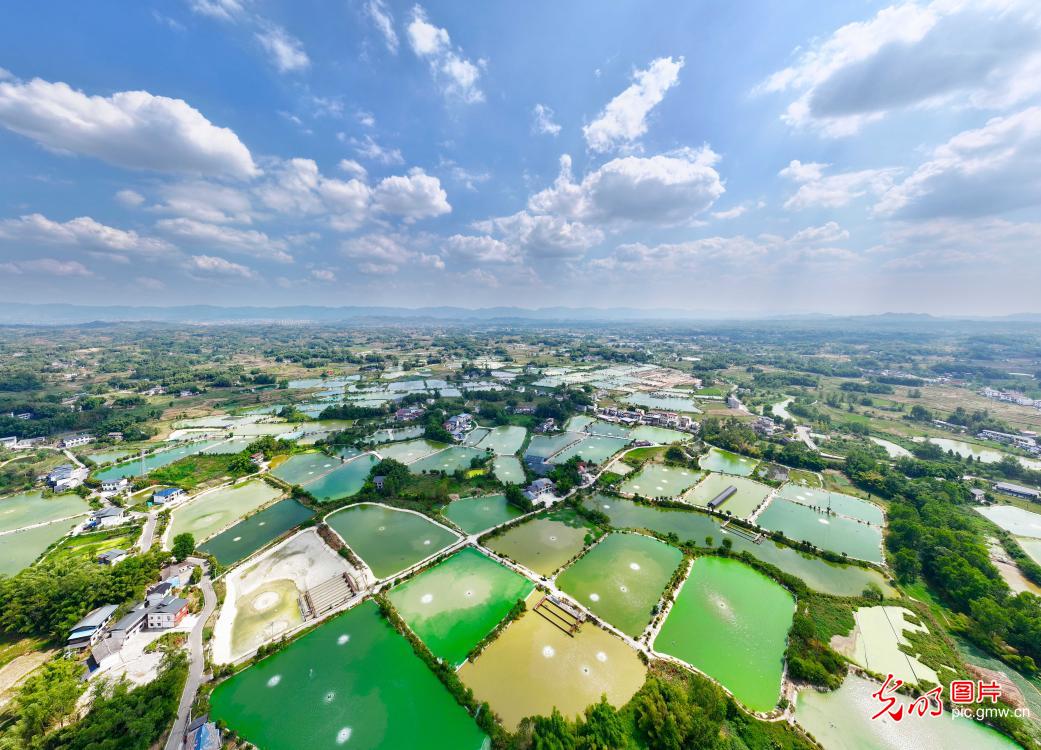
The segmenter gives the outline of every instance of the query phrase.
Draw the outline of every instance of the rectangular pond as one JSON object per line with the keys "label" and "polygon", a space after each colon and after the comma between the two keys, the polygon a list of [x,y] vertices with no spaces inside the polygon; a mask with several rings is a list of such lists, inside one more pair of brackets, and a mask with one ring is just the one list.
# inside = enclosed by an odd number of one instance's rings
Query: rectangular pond
{"label": "rectangular pond", "polygon": [[24,528],[32,525],[49,523],[59,519],[87,514],[90,510],[90,505],[76,494],[55,495],[45,498],[40,490],[0,498],[0,532]]}
{"label": "rectangular pond", "polygon": [[647,536],[628,533],[611,533],[556,577],[556,585],[600,617],[631,637],[638,637],[650,622],[653,608],[658,604],[666,586],[683,558],[683,554],[676,548]]}
{"label": "rectangular pond", "polygon": [[294,499],[286,499],[273,504],[214,536],[199,547],[200,551],[214,556],[221,565],[228,566],[246,558],[272,541],[314,516],[314,512]]}
{"label": "rectangular pond", "polygon": [[845,517],[816,510],[810,507],[776,497],[758,517],[757,522],[760,527],[773,531],[780,531],[788,538],[795,541],[805,541],[819,548],[880,564],[883,560],[882,549],[882,528]]}
{"label": "rectangular pond", "polygon": [[441,471],[447,474],[451,474],[458,470],[469,470],[473,458],[485,456],[484,451],[462,446],[453,446],[433,455],[428,456],[413,463],[409,464],[409,470],[416,474]]}
{"label": "rectangular pond", "polygon": [[737,490],[715,508],[718,512],[745,519],[753,513],[769,495],[773,488],[740,476],[715,473],[710,473],[684,498],[687,502],[704,507],[722,493],[733,487]]}
{"label": "rectangular pond", "polygon": [[169,535],[171,539],[180,533],[191,533],[197,542],[203,541],[231,525],[244,516],[269,503],[282,495],[282,491],[273,487],[263,480],[253,480],[248,482],[203,493],[173,511]]}
{"label": "rectangular pond", "polygon": [[204,441],[184,444],[176,447],[157,451],[144,457],[130,460],[110,466],[95,473],[94,477],[100,481],[143,476],[157,468],[168,465],[184,457],[197,454],[214,445],[219,441],[208,440]]}
{"label": "rectangular pond", "polygon": [[468,534],[478,533],[523,515],[523,511],[507,501],[503,494],[490,495],[464,498],[453,501],[442,510],[442,514],[458,527]]}
{"label": "rectangular pond", "polygon": [[787,637],[793,618],[795,602],[791,594],[771,579],[735,559],[702,557],[695,560],[690,575],[682,586],[653,644],[655,650],[678,658],[707,674],[732,692],[739,702],[753,710],[768,711],[775,707],[779,699]]}
{"label": "rectangular pond", "polygon": [[371,504],[360,504],[335,511],[326,518],[326,522],[369,567],[377,578],[383,579],[392,576],[433,555],[457,541],[458,535],[417,513]]}
{"label": "rectangular pond", "polygon": [[621,399],[629,404],[655,410],[674,412],[700,413],[700,410],[693,399],[685,396],[662,393],[632,392]]}
{"label": "rectangular pond", "polygon": [[404,442],[381,445],[376,450],[382,458],[388,458],[396,460],[402,463],[409,464],[434,454],[449,446],[432,440],[421,438]]}
{"label": "rectangular pond", "polygon": [[1028,511],[1013,505],[994,505],[990,506],[974,506],[977,511],[1003,529],[1017,536],[1037,538],[1041,538],[1041,514]]}
{"label": "rectangular pond", "polygon": [[700,467],[708,471],[718,472],[749,477],[754,471],[759,462],[758,460],[713,447],[699,459]]}
{"label": "rectangular pond", "polygon": [[653,463],[647,463],[638,473],[628,476],[619,487],[619,491],[628,494],[638,495],[644,497],[657,497],[674,498],[680,496],[696,483],[703,476],[701,472],[683,467],[671,466]]}
{"label": "rectangular pond", "polygon": [[884,525],[885,518],[882,508],[870,502],[849,495],[791,484],[786,484],[778,491],[778,496],[799,504],[820,509],[829,509],[835,513],[878,526]]}
{"label": "rectangular pond", "polygon": [[493,471],[496,478],[505,484],[523,484],[525,481],[525,474],[519,459],[514,456],[496,456],[493,462]]}
{"label": "rectangular pond", "polygon": [[518,601],[526,599],[535,586],[531,581],[494,561],[468,546],[429,569],[393,588],[389,594],[390,600],[411,629],[428,647],[434,655],[454,666],[462,664],[472,649],[492,631]]}
{"label": "rectangular pond", "polygon": [[696,511],[656,507],[638,503],[622,498],[599,494],[584,501],[584,505],[607,514],[615,528],[644,529],[665,535],[675,533],[682,542],[692,540],[698,545],[719,546],[723,538],[729,539],[735,552],[746,552],[757,558],[801,579],[812,589],[837,596],[859,596],[870,583],[876,585],[888,595],[896,595],[881,574],[876,571],[856,566],[835,564],[766,539],[757,544],[751,541],[750,535],[722,530],[720,520]]}
{"label": "rectangular pond", "polygon": [[630,441],[626,438],[612,437],[596,435],[588,435],[578,442],[568,446],[553,456],[552,463],[561,464],[576,456],[582,460],[600,464],[628,445]]}
{"label": "rectangular pond", "polygon": [[526,455],[531,455],[543,458],[547,458],[568,446],[582,439],[584,435],[577,433],[562,433],[555,435],[536,435],[532,437],[525,452]]}
{"label": "rectangular pond", "polygon": [[472,663],[465,663],[457,673],[463,683],[473,690],[477,700],[487,702],[509,731],[515,731],[523,717],[537,715],[549,716],[554,708],[572,720],[604,695],[618,709],[629,701],[645,680],[646,668],[635,652],[619,638],[587,622],[572,636],[532,609],[542,597],[537,592],[528,599],[529,610],[506,628],[492,644]]}
{"label": "rectangular pond", "polygon": [[497,455],[512,455],[519,451],[527,435],[526,428],[519,426],[506,425],[492,428],[475,446],[482,450],[490,449]]}
{"label": "rectangular pond", "polygon": [[593,526],[573,510],[564,508],[553,510],[546,514],[525,522],[503,533],[488,540],[486,546],[495,552],[518,563],[543,576],[549,576],[569,561],[583,549],[586,539],[593,531]]}
{"label": "rectangular pond", "polygon": [[413,651],[411,645],[387,624],[373,601],[367,601],[311,631],[282,650],[219,684],[211,695],[211,717],[223,721],[254,746],[287,750],[335,750],[344,747],[370,750],[423,747],[432,750],[480,750],[487,742],[484,734]]}
{"label": "rectangular pond", "polygon": [[13,532],[0,536],[0,575],[14,575],[34,562],[48,547],[71,531],[76,525],[75,521],[57,521],[47,524]]}
{"label": "rectangular pond", "polygon": [[303,486],[318,502],[322,502],[349,497],[360,491],[374,466],[378,463],[378,459],[371,454],[365,454],[346,461],[327,473],[312,481],[304,483]]}

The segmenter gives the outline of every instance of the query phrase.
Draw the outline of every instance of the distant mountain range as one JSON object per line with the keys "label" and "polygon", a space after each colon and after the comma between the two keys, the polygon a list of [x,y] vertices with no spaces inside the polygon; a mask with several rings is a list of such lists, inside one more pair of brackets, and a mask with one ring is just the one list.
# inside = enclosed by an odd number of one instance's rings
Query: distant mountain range
{"label": "distant mountain range", "polygon": [[926,314],[886,313],[877,315],[845,316],[810,313],[766,316],[666,308],[654,309],[629,308],[554,307],[534,308],[508,307],[468,308],[445,306],[412,308],[385,306],[285,306],[281,307],[192,305],[180,306],[100,306],[65,304],[30,304],[0,303],[0,325],[57,325],[122,322],[205,323],[210,324],[256,322],[336,323],[367,320],[384,321],[534,322],[717,321],[835,322],[845,320],[879,324],[940,322],[945,321],[1041,322],[1041,313],[1030,313],[986,318],[977,316],[939,317]]}

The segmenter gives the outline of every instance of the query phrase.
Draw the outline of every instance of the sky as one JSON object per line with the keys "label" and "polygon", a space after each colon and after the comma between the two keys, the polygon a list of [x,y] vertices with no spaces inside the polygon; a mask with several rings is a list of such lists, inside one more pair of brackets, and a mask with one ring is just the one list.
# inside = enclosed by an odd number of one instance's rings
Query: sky
{"label": "sky", "polygon": [[659,308],[734,314],[925,312],[937,314],[1002,314],[1041,311],[1041,5],[1034,0],[874,2],[552,1],[515,3],[276,0],[9,3],[0,26],[0,300],[100,304],[569,306]]}

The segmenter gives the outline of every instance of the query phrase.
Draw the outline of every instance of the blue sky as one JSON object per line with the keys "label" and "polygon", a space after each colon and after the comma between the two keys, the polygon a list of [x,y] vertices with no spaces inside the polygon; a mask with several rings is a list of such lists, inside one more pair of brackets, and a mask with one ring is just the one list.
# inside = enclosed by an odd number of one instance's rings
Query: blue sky
{"label": "blue sky", "polygon": [[1001,0],[876,3],[557,2],[501,3],[350,1],[172,0],[165,2],[18,4],[6,9],[0,44],[0,294],[10,301],[151,304],[589,305],[680,308],[720,313],[867,312],[1004,313],[1041,310],[1035,292],[1041,277],[1041,10],[1036,3]]}

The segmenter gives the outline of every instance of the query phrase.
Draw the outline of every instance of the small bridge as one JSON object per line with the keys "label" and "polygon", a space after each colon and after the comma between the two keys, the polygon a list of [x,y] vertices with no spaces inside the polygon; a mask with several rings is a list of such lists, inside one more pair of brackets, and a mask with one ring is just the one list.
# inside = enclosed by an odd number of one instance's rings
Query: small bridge
{"label": "small bridge", "polygon": [[549,595],[543,597],[533,610],[550,623],[572,638],[584,620],[584,615],[553,596]]}

